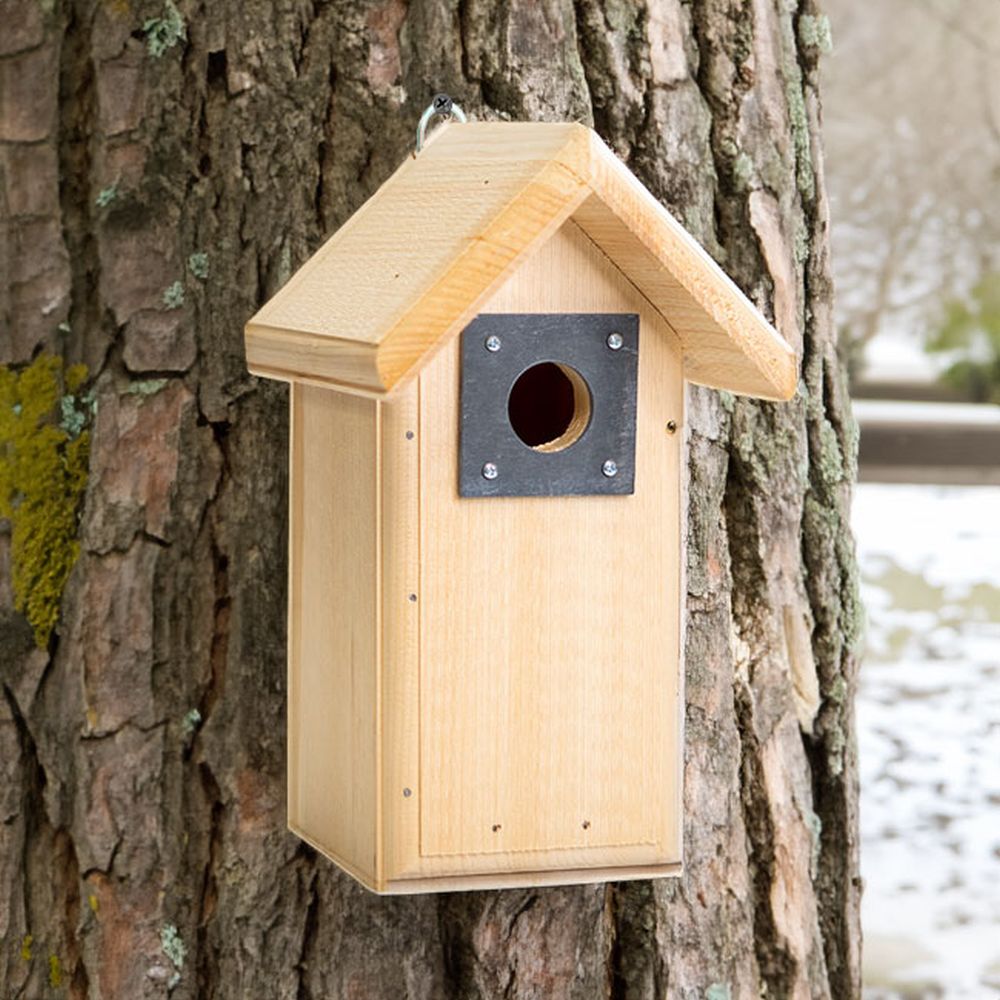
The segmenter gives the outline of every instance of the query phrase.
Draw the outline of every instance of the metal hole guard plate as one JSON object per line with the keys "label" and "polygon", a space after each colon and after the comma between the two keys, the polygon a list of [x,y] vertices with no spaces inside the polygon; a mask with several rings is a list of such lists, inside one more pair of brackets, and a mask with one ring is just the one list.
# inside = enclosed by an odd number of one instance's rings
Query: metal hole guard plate
{"label": "metal hole guard plate", "polygon": [[[464,497],[632,494],[634,490],[638,343],[638,314],[572,313],[568,314],[479,314],[461,334],[459,493]],[[508,417],[508,398],[513,384],[526,369],[543,362],[563,363],[579,371],[591,391],[591,422],[578,440],[559,452],[539,452],[519,439]],[[620,334],[622,345],[614,350],[607,342],[612,333]],[[609,460],[617,466],[617,473],[609,476],[602,469]],[[484,478],[485,465],[496,466],[495,478]]]}

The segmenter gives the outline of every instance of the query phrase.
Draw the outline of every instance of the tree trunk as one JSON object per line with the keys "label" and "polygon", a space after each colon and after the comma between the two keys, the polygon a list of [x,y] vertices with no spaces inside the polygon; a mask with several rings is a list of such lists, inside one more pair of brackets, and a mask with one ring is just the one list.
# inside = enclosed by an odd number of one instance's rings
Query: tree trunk
{"label": "tree trunk", "polygon": [[[826,34],[813,0],[542,0],[494,4],[479,0],[276,0],[7,0],[0,37],[0,154],[4,239],[0,247],[0,359],[16,379],[40,350],[87,366],[87,382],[53,410],[65,448],[85,434],[91,458],[78,529],[79,550],[50,634],[18,589],[17,519],[27,507],[18,494],[0,539],[0,816],[0,995],[7,998],[514,998],[847,998],[859,995],[857,780],[852,712],[858,611],[847,508],[856,442],[831,322],[826,209],[818,137],[817,62]],[[693,387],[689,390],[690,460],[684,876],[678,880],[385,899],[369,894],[285,830],[286,390],[245,373],[242,323],[380,184],[412,147],[417,116],[438,90],[451,92],[472,117],[590,122],[803,353],[801,393],[789,405],[760,404]]]}

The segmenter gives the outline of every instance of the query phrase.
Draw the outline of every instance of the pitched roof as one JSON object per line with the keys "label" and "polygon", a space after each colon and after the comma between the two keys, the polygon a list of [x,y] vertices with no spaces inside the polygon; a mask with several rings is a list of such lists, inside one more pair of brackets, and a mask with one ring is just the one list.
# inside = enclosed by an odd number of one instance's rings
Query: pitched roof
{"label": "pitched roof", "polygon": [[662,315],[683,344],[686,378],[699,383],[766,398],[785,399],[794,394],[798,364],[791,348],[700,246],[626,168],[592,130],[578,124],[492,122],[443,125],[418,156],[408,158],[389,179],[288,281],[246,325],[248,367],[257,375],[328,383],[331,387],[382,395],[423,365],[439,343],[461,331],[490,295],[569,218],[573,219]]}

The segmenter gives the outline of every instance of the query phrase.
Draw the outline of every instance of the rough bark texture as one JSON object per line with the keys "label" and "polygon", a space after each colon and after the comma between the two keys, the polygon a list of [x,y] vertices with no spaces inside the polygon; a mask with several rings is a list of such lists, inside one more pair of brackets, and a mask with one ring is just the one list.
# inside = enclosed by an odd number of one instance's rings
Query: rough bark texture
{"label": "rough bark texture", "polygon": [[[63,594],[60,625],[43,651],[0,581],[0,995],[7,998],[476,998],[851,998],[859,993],[856,774],[852,709],[858,612],[846,511],[856,442],[834,345],[816,83],[822,22],[812,0],[513,0],[386,0],[212,0],[6,0],[0,37],[0,167],[4,239],[0,245],[0,362],[20,367],[41,349],[87,364],[97,403],[78,560]],[[241,323],[380,184],[411,147],[416,118],[436,90],[450,91],[475,118],[585,120],[596,128],[803,352],[802,390],[790,405],[756,404],[699,388],[689,391],[690,495],[687,656],[686,874],[680,881],[383,899],[368,894],[284,830],[286,391],[245,374]],[[0,577],[9,581],[9,540],[0,532]]]}

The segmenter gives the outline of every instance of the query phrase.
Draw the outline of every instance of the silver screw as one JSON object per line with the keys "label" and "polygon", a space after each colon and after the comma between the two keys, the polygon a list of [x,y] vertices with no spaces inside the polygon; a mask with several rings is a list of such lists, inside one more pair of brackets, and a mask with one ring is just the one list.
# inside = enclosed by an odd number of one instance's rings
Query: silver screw
{"label": "silver screw", "polygon": [[620,350],[624,342],[622,335],[618,332],[614,332],[609,334],[606,340],[607,346],[613,351]]}
{"label": "silver screw", "polygon": [[484,343],[487,350],[492,353],[496,353],[501,349],[502,343],[500,337],[494,334],[487,337]]}
{"label": "silver screw", "polygon": [[606,477],[611,478],[617,475],[618,471],[618,467],[615,461],[608,459],[603,463],[602,472]]}
{"label": "silver screw", "polygon": [[493,462],[488,462],[483,465],[481,472],[484,479],[491,480],[497,479],[498,474],[498,467]]}
{"label": "silver screw", "polygon": [[403,796],[409,798],[412,794],[412,790],[408,787],[404,787],[403,792]]}

